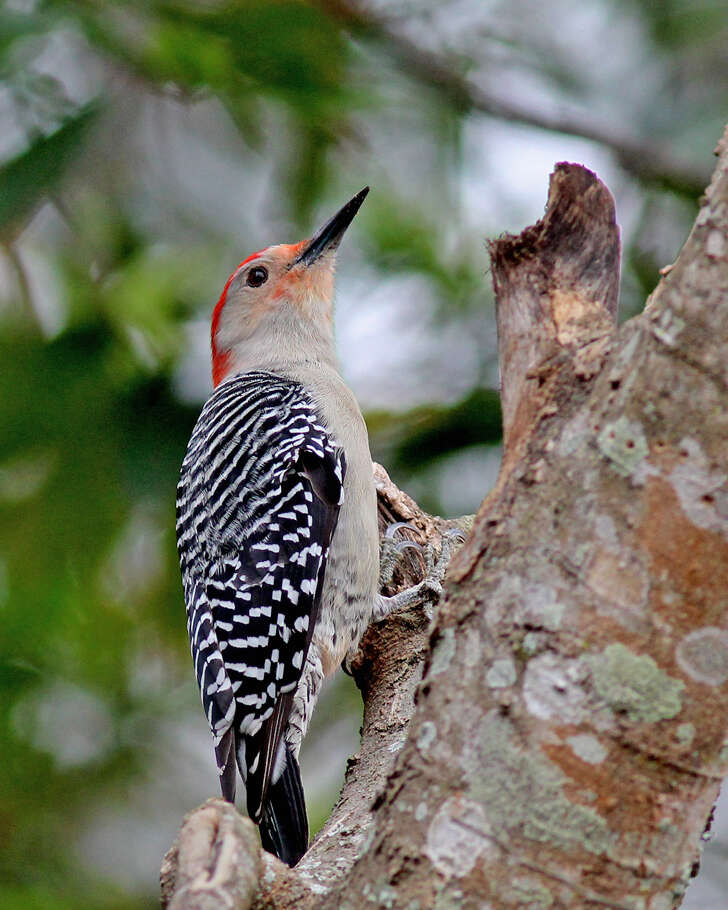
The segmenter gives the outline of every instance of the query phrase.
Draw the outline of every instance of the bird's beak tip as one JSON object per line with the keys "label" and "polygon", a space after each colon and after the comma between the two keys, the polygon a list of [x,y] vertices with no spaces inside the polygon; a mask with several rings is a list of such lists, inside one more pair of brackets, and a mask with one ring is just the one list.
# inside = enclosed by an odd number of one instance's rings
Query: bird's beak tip
{"label": "bird's beak tip", "polygon": [[369,191],[369,186],[365,186],[342,207],[314,236],[306,245],[303,251],[296,260],[309,266],[327,252],[333,252],[338,246],[345,232],[353,220]]}

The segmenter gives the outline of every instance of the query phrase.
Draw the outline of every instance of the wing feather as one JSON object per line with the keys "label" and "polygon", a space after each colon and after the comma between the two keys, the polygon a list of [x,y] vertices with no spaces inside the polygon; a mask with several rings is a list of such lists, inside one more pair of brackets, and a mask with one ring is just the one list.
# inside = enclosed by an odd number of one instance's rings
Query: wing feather
{"label": "wing feather", "polygon": [[205,711],[215,739],[220,775],[230,792],[230,731],[234,736],[239,769],[246,780],[249,815],[260,818],[295,692],[304,666],[318,612],[327,556],[343,496],[345,461],[342,449],[334,442],[301,385],[267,373],[247,373],[223,383],[207,403],[193,432],[178,489],[178,539],[193,656]]}

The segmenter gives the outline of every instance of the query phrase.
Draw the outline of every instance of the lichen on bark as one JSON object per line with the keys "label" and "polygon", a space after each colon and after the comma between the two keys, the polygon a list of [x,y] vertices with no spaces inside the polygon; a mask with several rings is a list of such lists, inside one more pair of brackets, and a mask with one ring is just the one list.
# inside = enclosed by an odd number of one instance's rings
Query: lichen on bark
{"label": "lichen on bark", "polygon": [[681,680],[673,678],[659,668],[651,656],[635,654],[618,642],[609,645],[599,654],[593,655],[589,662],[592,672],[592,681],[596,694],[615,712],[623,713],[630,721],[648,723],[675,717],[682,708],[682,695],[685,685]]}

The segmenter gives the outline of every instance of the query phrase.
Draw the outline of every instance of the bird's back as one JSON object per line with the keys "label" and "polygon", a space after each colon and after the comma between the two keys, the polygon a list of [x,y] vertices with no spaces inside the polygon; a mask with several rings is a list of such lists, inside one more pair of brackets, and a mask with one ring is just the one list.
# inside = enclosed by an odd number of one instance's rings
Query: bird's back
{"label": "bird's back", "polygon": [[[235,376],[219,386],[202,411],[189,444],[178,487],[177,532],[193,657],[205,711],[212,729],[224,796],[233,801],[235,790],[234,759],[246,783],[249,814],[262,826],[269,788],[277,786],[288,794],[299,792],[299,804],[291,818],[299,824],[306,819],[297,761],[293,770],[283,735],[319,613],[328,552],[341,505],[345,464],[343,452],[324,425],[301,383],[264,371]],[[297,837],[305,850],[305,834],[302,828]]]}

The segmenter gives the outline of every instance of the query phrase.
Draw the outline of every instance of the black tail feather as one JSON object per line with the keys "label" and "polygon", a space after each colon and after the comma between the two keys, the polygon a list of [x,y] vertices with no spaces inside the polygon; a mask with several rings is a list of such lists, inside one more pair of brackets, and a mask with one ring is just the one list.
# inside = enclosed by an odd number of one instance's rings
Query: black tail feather
{"label": "black tail feather", "polygon": [[276,855],[289,866],[295,866],[307,850],[309,833],[304,794],[301,779],[299,766],[286,743],[286,766],[279,779],[269,785],[267,796],[259,826],[262,844],[266,850]]}
{"label": "black tail feather", "polygon": [[234,747],[234,736],[232,730],[228,730],[215,750],[221,789],[223,799],[235,804],[236,782],[236,767]]}

